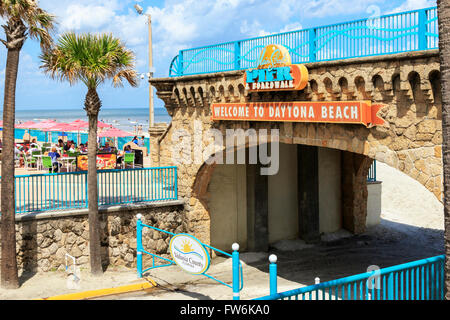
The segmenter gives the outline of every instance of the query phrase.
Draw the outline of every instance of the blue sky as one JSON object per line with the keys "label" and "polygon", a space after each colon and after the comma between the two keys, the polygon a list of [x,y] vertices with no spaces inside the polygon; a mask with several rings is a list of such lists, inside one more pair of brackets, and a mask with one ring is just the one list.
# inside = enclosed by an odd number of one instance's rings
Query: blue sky
{"label": "blue sky", "polygon": [[[167,77],[170,62],[180,49],[195,47],[280,32],[288,31],[369,17],[375,14],[385,14],[435,6],[436,0],[311,0],[307,1],[287,0],[139,0],[39,0],[40,7],[57,16],[58,26],[55,37],[67,31],[84,32],[111,32],[122,40],[136,54],[136,70],[140,73],[148,73],[148,47],[147,18],[136,13],[133,6],[136,2],[143,7],[144,11],[152,15],[154,67],[156,77]],[[40,70],[39,45],[29,38],[22,49],[16,97],[16,109],[71,109],[82,108],[86,90],[83,84],[72,86],[49,79]],[[104,108],[148,107],[148,84],[142,80],[139,87],[114,88],[108,82],[98,89]],[[3,100],[4,72],[6,61],[6,48],[0,44],[0,95]],[[162,101],[156,98],[155,107],[163,107]],[[0,37],[4,38],[4,33],[0,31]]]}

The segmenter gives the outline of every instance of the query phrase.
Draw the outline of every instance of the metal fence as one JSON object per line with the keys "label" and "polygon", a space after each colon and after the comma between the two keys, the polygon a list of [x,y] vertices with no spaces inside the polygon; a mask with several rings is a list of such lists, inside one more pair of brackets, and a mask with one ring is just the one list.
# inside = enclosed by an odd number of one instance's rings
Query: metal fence
{"label": "metal fence", "polygon": [[261,49],[270,44],[282,45],[289,50],[293,63],[303,63],[399,53],[404,52],[433,49],[437,49],[439,40],[437,17],[437,7],[423,9],[342,23],[249,39],[178,51],[179,55],[174,58],[170,66],[169,76],[178,76],[256,68]]}
{"label": "metal fence", "polygon": [[[171,200],[178,200],[177,177],[177,167],[158,167],[156,168],[143,168],[119,170],[98,170],[98,205],[110,205],[143,202],[149,202]],[[20,214],[58,210],[84,208],[88,208],[87,171],[77,172],[15,176],[15,185],[16,214]]]}
{"label": "metal fence", "polygon": [[271,263],[270,273],[271,285],[271,295],[256,299],[254,300],[444,300],[445,288],[444,268],[445,262],[445,255],[439,256],[403,264],[348,277],[301,288],[280,293],[276,293],[276,264]]}
{"label": "metal fence", "polygon": [[376,182],[376,160],[374,160],[369,170],[369,171],[367,179],[368,182]]}

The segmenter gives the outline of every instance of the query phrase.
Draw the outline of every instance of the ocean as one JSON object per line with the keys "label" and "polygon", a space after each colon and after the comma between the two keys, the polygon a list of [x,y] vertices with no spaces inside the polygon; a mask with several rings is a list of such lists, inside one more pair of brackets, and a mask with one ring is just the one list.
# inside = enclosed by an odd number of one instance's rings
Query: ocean
{"label": "ocean", "polygon": [[[99,120],[122,130],[132,133],[134,133],[137,126],[141,125],[144,133],[148,133],[149,121],[149,108],[102,108],[99,114]],[[28,121],[33,121],[38,122],[47,119],[51,119],[60,122],[71,122],[80,119],[86,121],[88,120],[85,110],[81,109],[35,109],[25,110],[16,109],[16,123]],[[154,119],[155,123],[169,123],[171,119],[165,108],[155,108],[154,113]]]}

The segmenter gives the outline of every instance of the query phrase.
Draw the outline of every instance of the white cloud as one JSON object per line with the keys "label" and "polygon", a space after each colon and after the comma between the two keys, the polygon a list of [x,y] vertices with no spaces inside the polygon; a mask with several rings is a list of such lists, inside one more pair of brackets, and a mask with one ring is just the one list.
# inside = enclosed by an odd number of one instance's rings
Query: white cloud
{"label": "white cloud", "polygon": [[406,0],[406,1],[396,8],[389,13],[395,13],[408,11],[425,8],[436,6],[436,1],[434,0]]}

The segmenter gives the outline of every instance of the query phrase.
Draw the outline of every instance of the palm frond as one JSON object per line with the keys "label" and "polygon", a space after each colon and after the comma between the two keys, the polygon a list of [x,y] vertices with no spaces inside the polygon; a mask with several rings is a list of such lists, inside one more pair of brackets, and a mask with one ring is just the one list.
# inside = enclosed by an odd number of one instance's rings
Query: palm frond
{"label": "palm frond", "polygon": [[134,54],[123,45],[120,40],[114,37],[110,34],[100,34],[96,35],[88,33],[78,35],[72,32],[69,32],[62,35],[52,50],[44,53],[40,56],[42,64],[41,68],[49,75],[53,78],[73,84],[79,81],[83,82],[90,88],[94,88],[109,79],[113,81],[113,86],[122,86],[122,79],[124,79],[133,86],[137,86],[137,75],[134,69]]}

